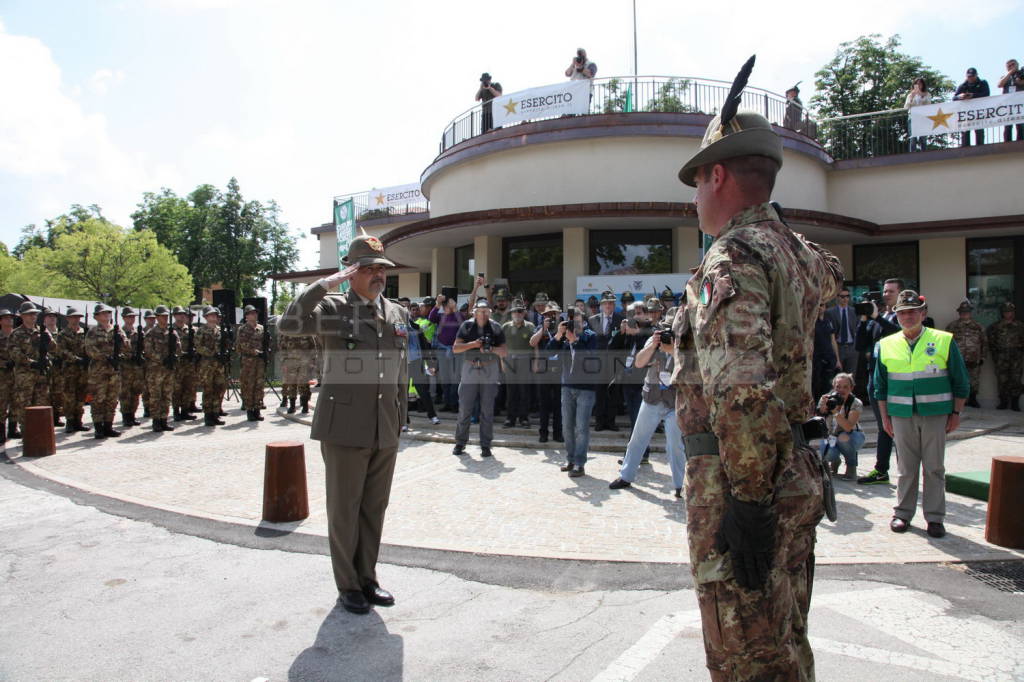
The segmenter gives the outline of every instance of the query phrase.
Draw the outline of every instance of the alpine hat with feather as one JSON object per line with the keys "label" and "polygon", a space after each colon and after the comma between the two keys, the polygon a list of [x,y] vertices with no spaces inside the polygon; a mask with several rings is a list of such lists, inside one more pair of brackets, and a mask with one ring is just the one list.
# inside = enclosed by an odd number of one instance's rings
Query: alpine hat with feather
{"label": "alpine hat with feather", "polygon": [[737,75],[719,115],[712,119],[707,128],[699,150],[679,171],[679,179],[688,186],[695,187],[695,175],[699,168],[733,158],[748,156],[764,156],[775,160],[781,168],[783,160],[781,139],[764,116],[750,111],[738,111],[740,102],[755,61],[755,56],[751,56]]}

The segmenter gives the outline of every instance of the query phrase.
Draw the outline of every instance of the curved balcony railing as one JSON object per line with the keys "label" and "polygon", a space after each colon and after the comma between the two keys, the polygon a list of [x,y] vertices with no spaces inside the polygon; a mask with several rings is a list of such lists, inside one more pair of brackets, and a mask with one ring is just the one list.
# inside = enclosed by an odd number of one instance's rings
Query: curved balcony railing
{"label": "curved balcony railing", "polygon": [[[731,82],[700,78],[659,76],[624,76],[593,79],[589,114],[601,114],[647,112],[667,112],[716,114],[720,109],[731,87]],[[747,87],[743,93],[741,108],[756,111],[763,114],[774,124],[788,127],[814,138],[815,127],[806,110],[796,106],[790,108],[790,117],[787,121],[787,101],[784,96],[754,87]],[[440,143],[440,153],[464,141],[482,134],[482,104],[478,104],[454,118],[445,128]]]}

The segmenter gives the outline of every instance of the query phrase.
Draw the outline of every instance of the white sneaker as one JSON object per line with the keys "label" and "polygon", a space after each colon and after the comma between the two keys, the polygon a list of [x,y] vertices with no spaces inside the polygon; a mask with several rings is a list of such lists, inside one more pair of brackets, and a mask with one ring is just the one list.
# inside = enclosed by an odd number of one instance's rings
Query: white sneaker
{"label": "white sneaker", "polygon": [[404,433],[409,431],[409,426],[407,425],[403,425],[401,428],[401,432],[403,432]]}
{"label": "white sneaker", "polygon": [[434,425],[439,425],[441,424],[441,420],[439,417],[435,416],[431,418],[431,423]]}

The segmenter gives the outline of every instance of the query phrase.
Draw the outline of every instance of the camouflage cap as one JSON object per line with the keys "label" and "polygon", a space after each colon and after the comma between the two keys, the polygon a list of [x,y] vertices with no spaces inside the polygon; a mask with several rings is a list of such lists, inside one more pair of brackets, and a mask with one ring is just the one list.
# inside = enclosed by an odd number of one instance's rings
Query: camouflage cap
{"label": "camouflage cap", "polygon": [[1009,301],[1005,301],[1000,307],[1000,313],[1007,312],[1015,312],[1015,304]]}
{"label": "camouflage cap", "polygon": [[154,316],[159,316],[163,315],[165,316],[170,314],[170,312],[166,306],[162,305],[157,305],[154,311]]}
{"label": "camouflage cap", "polygon": [[626,291],[621,295],[620,299],[623,305],[627,305],[634,302],[636,300],[631,291]]}
{"label": "camouflage cap", "polygon": [[65,317],[83,317],[83,313],[78,310],[77,308],[73,307],[69,307],[65,313]]}
{"label": "camouflage cap", "polygon": [[645,302],[645,306],[648,311],[663,311],[664,307],[660,299],[656,297],[652,296],[647,298]]}
{"label": "camouflage cap", "polygon": [[148,309],[144,311],[143,317],[146,319],[152,319],[156,317],[156,315],[153,310]]}
{"label": "camouflage cap", "polygon": [[524,300],[520,298],[515,298],[510,307],[510,312],[525,312],[526,308],[526,304]]}
{"label": "camouflage cap", "polygon": [[763,115],[750,111],[742,111],[737,113],[725,127],[720,124],[720,116],[715,116],[708,125],[699,150],[679,171],[678,177],[686,185],[696,187],[695,176],[698,169],[704,166],[734,158],[746,156],[764,156],[772,159],[782,166],[783,162],[782,141],[779,135],[774,131],[770,122]]}
{"label": "camouflage cap", "polygon": [[343,257],[341,263],[347,266],[354,264],[361,266],[366,266],[378,264],[388,267],[395,267],[395,263],[385,257],[383,243],[376,237],[364,234],[352,239],[347,254]]}
{"label": "camouflage cap", "polygon": [[926,306],[925,298],[912,290],[904,290],[899,293],[897,300],[893,308],[894,313],[903,310],[919,309]]}
{"label": "camouflage cap", "polygon": [[99,303],[94,306],[94,315],[97,315],[105,313],[114,313],[114,308],[101,303]]}
{"label": "camouflage cap", "polygon": [[973,311],[974,306],[969,299],[964,299],[959,305],[956,309],[956,312],[969,312]]}

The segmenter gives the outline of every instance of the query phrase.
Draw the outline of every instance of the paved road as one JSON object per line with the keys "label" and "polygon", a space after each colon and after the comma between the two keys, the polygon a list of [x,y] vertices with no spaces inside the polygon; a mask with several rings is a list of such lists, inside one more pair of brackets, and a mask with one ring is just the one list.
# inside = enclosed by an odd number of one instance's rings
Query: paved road
{"label": "paved road", "polygon": [[[381,582],[396,593],[398,606],[358,618],[335,607],[328,559],[321,555],[245,548],[180,534],[143,522],[109,514],[60,496],[0,479],[0,610],[5,628],[0,653],[0,680],[436,680],[705,680],[696,603],[682,567],[679,590],[589,589],[589,579],[574,583],[575,562],[550,562],[543,581],[514,565],[481,583],[438,571],[382,565]],[[822,567],[816,587],[811,624],[821,680],[1007,680],[1024,678],[1024,597],[997,591],[948,566]]]}

